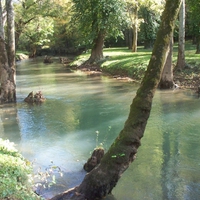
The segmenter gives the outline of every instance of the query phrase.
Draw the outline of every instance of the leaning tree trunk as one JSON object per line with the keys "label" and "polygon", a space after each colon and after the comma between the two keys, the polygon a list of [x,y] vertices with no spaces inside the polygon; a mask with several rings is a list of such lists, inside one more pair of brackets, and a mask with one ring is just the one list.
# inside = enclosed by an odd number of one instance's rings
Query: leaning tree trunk
{"label": "leaning tree trunk", "polygon": [[7,19],[7,36],[8,40],[7,51],[6,48],[6,44],[4,34],[3,18],[2,11],[2,5],[0,0],[0,53],[1,51],[0,58],[0,103],[11,102],[15,102],[16,100],[16,94],[15,73],[15,53],[14,26],[14,16],[13,9],[12,0],[8,0],[6,1]]}
{"label": "leaning tree trunk", "polygon": [[93,200],[102,198],[109,194],[116,185],[123,172],[128,168],[130,163],[133,162],[136,157],[137,150],[141,144],[140,141],[143,136],[150,113],[153,97],[159,82],[163,67],[165,63],[168,50],[174,27],[174,23],[177,16],[181,0],[167,0],[164,12],[163,13],[161,25],[159,30],[150,61],[146,72],[140,87],[131,105],[129,115],[123,129],[112,145],[102,159],[99,165],[86,175],[83,181],[79,186],[52,198],[51,200],[65,200],[70,199],[89,200]]}
{"label": "leaning tree trunk", "polygon": [[85,62],[91,64],[92,64],[92,63],[100,61],[103,57],[103,48],[105,35],[103,30],[100,30],[97,36],[98,37],[94,39],[93,44],[93,45],[90,58],[89,57],[88,61]]}
{"label": "leaning tree trunk", "polygon": [[163,71],[161,77],[160,82],[158,87],[161,89],[168,89],[172,88],[174,84],[173,81],[173,67],[172,63],[173,53],[173,38],[172,36],[170,44],[169,51]]}

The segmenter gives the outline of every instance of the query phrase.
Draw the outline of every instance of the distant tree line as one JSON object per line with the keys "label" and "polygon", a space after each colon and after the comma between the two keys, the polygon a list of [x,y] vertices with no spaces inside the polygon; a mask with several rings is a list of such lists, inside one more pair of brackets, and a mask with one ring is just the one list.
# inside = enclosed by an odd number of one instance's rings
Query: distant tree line
{"label": "distant tree line", "polygon": [[[100,43],[97,39],[103,39],[102,43],[103,47],[98,48],[108,47],[125,46],[134,51],[137,51],[137,44],[142,45],[146,48],[152,48],[155,40],[157,31],[160,23],[160,17],[166,1],[160,0],[156,1],[150,0],[146,1],[142,0],[128,0],[124,1],[120,0],[89,0],[85,1],[77,0],[61,0],[57,1],[49,0],[23,0],[21,1],[16,1],[14,5],[15,15],[15,22],[16,30],[15,34],[16,40],[16,45],[17,49],[29,51],[31,56],[35,56],[37,54],[78,54],[88,49],[92,49],[97,41]],[[186,39],[191,39],[198,47],[200,38],[199,27],[200,22],[199,5],[199,0],[186,0],[186,18],[185,35]],[[177,21],[174,33],[174,40],[178,42],[178,32],[179,26]],[[100,59],[102,52],[97,52]],[[199,46],[196,50],[199,52]]]}

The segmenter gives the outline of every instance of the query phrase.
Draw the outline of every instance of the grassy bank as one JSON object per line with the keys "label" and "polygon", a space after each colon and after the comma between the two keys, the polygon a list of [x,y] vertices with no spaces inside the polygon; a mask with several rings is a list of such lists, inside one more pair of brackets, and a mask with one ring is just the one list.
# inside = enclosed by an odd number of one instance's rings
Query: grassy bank
{"label": "grassy bank", "polygon": [[[135,80],[139,81],[141,80],[143,76],[149,61],[151,54],[151,49],[146,50],[142,47],[138,46],[138,51],[134,53],[127,49],[126,47],[122,48],[108,48],[104,49],[104,53],[105,59],[99,63],[103,71],[112,75],[128,76],[129,77]],[[191,44],[191,42],[187,42],[185,48],[185,55],[186,61],[189,67],[182,72],[183,74],[186,73],[186,75],[192,73],[194,67],[200,70],[200,56],[199,54],[195,54],[196,48],[196,46]],[[80,65],[89,58],[90,54],[90,52],[81,55],[77,57],[75,61],[72,63],[75,65]],[[177,60],[178,48],[176,43],[174,46],[173,57],[173,62],[175,66]]]}
{"label": "grassy bank", "polygon": [[3,200],[20,200],[24,199],[29,200],[34,200],[39,199],[37,195],[32,191],[32,169],[30,163],[23,158],[14,147],[14,144],[9,142],[10,141],[5,141],[0,138],[0,199]]}

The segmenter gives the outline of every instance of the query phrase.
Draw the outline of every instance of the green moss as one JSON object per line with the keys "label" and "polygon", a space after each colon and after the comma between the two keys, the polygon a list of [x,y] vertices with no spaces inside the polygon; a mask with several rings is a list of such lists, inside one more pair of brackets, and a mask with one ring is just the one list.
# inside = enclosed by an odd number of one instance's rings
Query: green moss
{"label": "green moss", "polygon": [[31,171],[32,173],[32,168],[29,162],[23,158],[21,154],[15,149],[14,144],[10,142],[7,140],[5,141],[0,138],[0,199],[4,199],[23,200],[21,199],[28,200],[32,200],[39,199],[39,198],[32,190],[32,178]]}

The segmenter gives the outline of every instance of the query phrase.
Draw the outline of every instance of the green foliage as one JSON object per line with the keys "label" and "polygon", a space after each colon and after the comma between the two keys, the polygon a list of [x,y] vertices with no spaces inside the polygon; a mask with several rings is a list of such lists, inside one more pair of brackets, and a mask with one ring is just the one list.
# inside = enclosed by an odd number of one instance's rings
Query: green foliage
{"label": "green foliage", "polygon": [[121,31],[124,25],[127,18],[125,10],[125,5],[124,1],[120,0],[88,0],[84,1],[80,0],[73,0],[74,5],[73,8],[74,14],[74,18],[75,22],[79,25],[79,31],[81,35],[82,35],[81,40],[85,42],[85,44],[92,44],[97,35],[100,31],[104,33],[107,37],[111,36],[116,37],[120,35],[122,36],[122,32]]}
{"label": "green foliage", "polygon": [[[49,45],[53,43],[55,44],[57,39],[58,35],[53,35],[54,31],[60,32],[54,29],[57,22],[64,18],[67,19],[70,17],[66,17],[72,1],[57,0],[59,1],[51,0],[24,0],[19,2],[15,2],[15,10],[16,16],[15,14],[16,34],[16,42],[18,49],[21,49],[30,51],[34,48],[35,50],[38,46]],[[58,26],[55,28],[59,30]],[[31,47],[31,49],[28,48]]]}
{"label": "green foliage", "polygon": [[139,34],[138,35],[138,40],[139,42],[143,42],[150,43],[150,47],[152,46],[154,41],[156,37],[156,34],[160,19],[160,17],[164,7],[164,2],[161,0],[133,0],[126,0],[128,13],[129,13],[129,17],[131,21],[131,29],[134,24],[137,24]]}
{"label": "green foliage", "polygon": [[112,74],[113,75],[119,75],[126,76],[139,80],[142,78],[146,69],[147,64],[148,64],[151,53],[150,51],[145,50],[140,47],[137,52],[133,54],[131,51],[126,48],[117,48],[105,49],[105,55],[109,57],[108,58],[102,65],[103,70]]}
{"label": "green foliage", "polygon": [[155,11],[149,9],[149,7],[142,6],[140,9],[140,15],[142,19],[143,17],[143,21],[140,26],[140,35],[139,33],[140,40],[146,41],[145,42],[145,48],[147,48],[152,47],[154,42],[156,38],[156,34],[159,26],[160,16],[160,15],[155,13]]}
{"label": "green foliage", "polygon": [[52,18],[46,17],[44,18],[38,17],[37,20],[34,20],[34,23],[27,25],[26,30],[26,31],[22,36],[26,37],[28,42],[30,46],[34,45],[41,46],[46,45],[50,42],[50,38],[53,34],[53,28],[54,26]]}
{"label": "green foliage", "polygon": [[200,14],[199,10],[200,6],[200,1],[198,0],[186,0],[187,18],[188,16],[187,21],[188,22],[190,22],[186,24],[189,25],[185,28],[189,28],[185,30],[187,30],[187,35],[198,36],[200,35]]}
{"label": "green foliage", "polygon": [[35,200],[40,198],[32,191],[31,185],[32,181],[32,177],[31,175],[32,169],[30,163],[21,156],[18,151],[14,148],[14,144],[6,140],[6,141],[0,139],[0,199],[4,199],[29,200]]}

